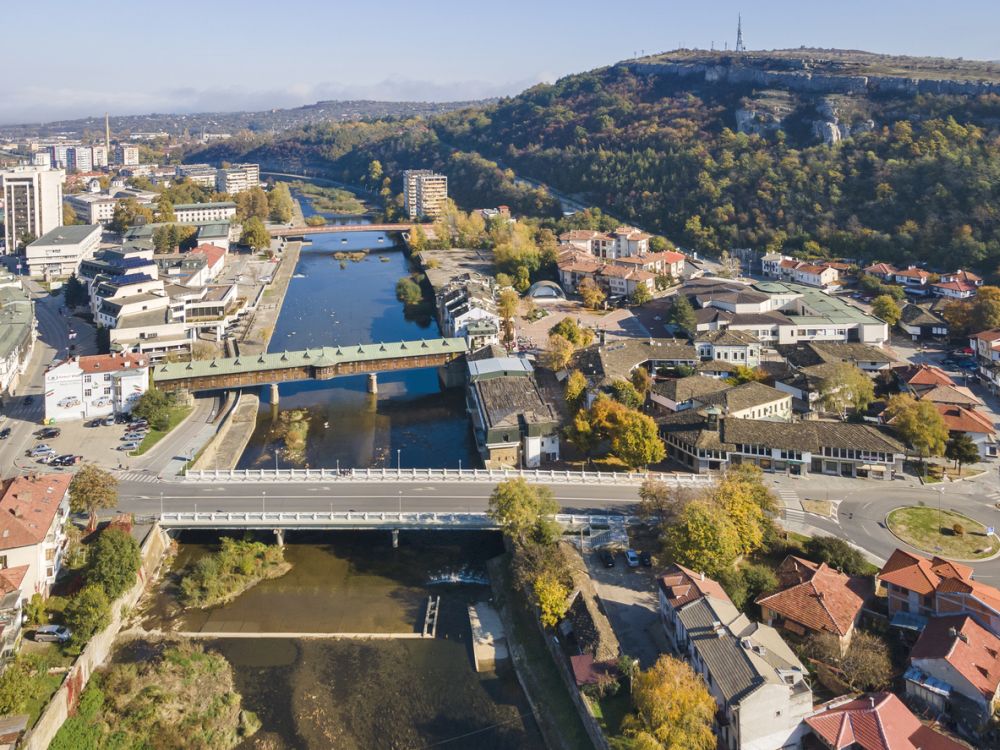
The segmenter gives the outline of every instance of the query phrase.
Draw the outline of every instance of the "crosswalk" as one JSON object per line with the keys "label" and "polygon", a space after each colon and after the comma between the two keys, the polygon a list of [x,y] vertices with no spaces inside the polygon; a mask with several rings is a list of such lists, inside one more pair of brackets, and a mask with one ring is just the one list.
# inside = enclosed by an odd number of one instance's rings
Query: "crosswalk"
{"label": "crosswalk", "polygon": [[800,507],[800,500],[796,491],[791,489],[781,488],[776,489],[776,493],[781,501],[783,506],[796,508]]}
{"label": "crosswalk", "polygon": [[995,505],[1000,504],[1000,490],[996,490],[987,494],[987,498],[989,499],[990,503]]}
{"label": "crosswalk", "polygon": [[154,483],[161,480],[156,474],[138,471],[121,471],[117,473],[118,481],[146,483]]}

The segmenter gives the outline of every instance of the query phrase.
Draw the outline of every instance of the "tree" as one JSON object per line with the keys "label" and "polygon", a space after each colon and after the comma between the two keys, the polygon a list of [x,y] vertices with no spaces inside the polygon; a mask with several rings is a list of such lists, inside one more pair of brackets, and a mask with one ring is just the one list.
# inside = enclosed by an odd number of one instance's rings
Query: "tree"
{"label": "tree", "polygon": [[572,360],[575,349],[572,343],[562,336],[558,334],[550,334],[546,348],[542,356],[542,365],[556,373],[567,368]]}
{"label": "tree", "polygon": [[594,310],[599,309],[606,299],[606,294],[590,277],[586,277],[578,284],[577,291],[581,297],[586,307]]}
{"label": "tree", "polygon": [[672,275],[668,272],[666,273],[658,273],[655,278],[654,284],[657,291],[663,291],[667,289],[675,283]]}
{"label": "tree", "polygon": [[732,566],[740,552],[741,544],[737,530],[722,507],[708,499],[696,499],[687,504],[679,515],[676,524],[667,528],[663,540],[664,550],[669,558],[694,570],[712,575]]}
{"label": "tree", "polygon": [[874,384],[871,378],[856,366],[845,362],[837,365],[829,376],[823,379],[819,387],[820,400],[824,408],[839,414],[844,419],[849,408],[859,412],[865,411],[874,399]]}
{"label": "tree", "polygon": [[971,323],[976,332],[1000,327],[1000,287],[992,286],[980,286],[971,306]]}
{"label": "tree", "polygon": [[837,537],[825,536],[814,536],[807,540],[804,546],[806,555],[809,559],[826,564],[849,575],[866,575],[872,572],[873,567],[859,550],[853,547],[846,541]]}
{"label": "tree", "polygon": [[505,289],[499,294],[498,305],[498,313],[503,321],[504,331],[504,340],[509,347],[513,342],[515,333],[513,321],[519,306],[520,298],[516,291],[512,289]]}
{"label": "tree", "polygon": [[177,228],[175,224],[165,224],[154,229],[152,236],[152,240],[155,253],[167,253],[172,251],[178,246],[177,233]]}
{"label": "tree", "polygon": [[577,409],[581,406],[586,395],[587,385],[586,377],[578,370],[574,370],[569,374],[564,387],[564,398],[571,409]]}
{"label": "tree", "polygon": [[646,479],[640,487],[639,492],[640,502],[638,508],[638,515],[645,519],[657,518],[664,529],[670,526],[676,519],[690,498],[686,492],[663,481],[652,479]]}
{"label": "tree", "polygon": [[130,227],[152,223],[153,219],[153,211],[147,206],[140,205],[134,197],[117,201],[110,226],[113,231],[120,233],[127,231]]}
{"label": "tree", "polygon": [[567,612],[567,601],[570,591],[552,572],[546,572],[536,578],[533,585],[535,595],[540,611],[540,620],[544,627],[553,628],[560,622]]}
{"label": "tree", "polygon": [[8,665],[0,676],[0,715],[6,716],[23,713],[28,700],[32,696],[30,675],[23,658],[17,658]]}
{"label": "tree", "polygon": [[383,168],[381,162],[377,160],[373,160],[368,164],[367,179],[369,184],[375,186],[381,182],[383,175]]}
{"label": "tree", "polygon": [[558,512],[559,505],[550,489],[543,485],[530,485],[522,477],[498,483],[490,497],[488,514],[506,534],[516,541],[523,543],[547,532],[548,517]]}
{"label": "tree", "polygon": [[872,311],[874,315],[887,323],[890,327],[894,326],[899,322],[901,315],[901,310],[896,300],[886,294],[874,298],[872,305]]}
{"label": "tree", "polygon": [[735,386],[750,382],[761,382],[767,378],[767,374],[762,368],[754,368],[743,365],[737,365],[732,375],[725,379],[728,383]]}
{"label": "tree", "polygon": [[101,533],[90,554],[87,576],[87,583],[98,585],[103,589],[109,600],[113,601],[128,590],[137,581],[137,574],[141,565],[141,557],[138,543],[131,535],[120,529],[112,528]]}
{"label": "tree", "polygon": [[954,461],[961,476],[961,467],[966,464],[972,464],[980,461],[980,455],[978,447],[972,438],[966,432],[960,432],[952,436],[947,443],[945,450],[945,456],[950,460]]}
{"label": "tree", "polygon": [[630,381],[622,380],[617,380],[612,383],[610,387],[612,398],[630,409],[638,409],[643,406],[644,398]]}
{"label": "tree", "polygon": [[71,226],[79,223],[74,208],[68,203],[63,203],[63,210],[62,208],[63,215],[62,224],[65,226]]}
{"label": "tree", "polygon": [[77,643],[85,643],[96,633],[106,627],[110,621],[110,602],[102,587],[98,585],[87,585],[69,601],[63,613],[63,617],[66,624],[73,632],[72,638]]}
{"label": "tree", "polygon": [[813,634],[806,639],[805,646],[806,653],[813,659],[837,667],[841,678],[853,690],[863,692],[878,691],[886,689],[892,681],[893,673],[889,646],[884,639],[865,631],[856,631],[852,636],[850,644],[845,653],[841,654],[841,647],[837,638],[829,633]]}
{"label": "tree", "polygon": [[638,469],[662,461],[665,457],[665,447],[660,437],[655,421],[647,415],[634,411],[628,411],[615,429],[611,444],[611,453],[621,460],[632,469]]}
{"label": "tree", "polygon": [[887,421],[903,441],[916,450],[922,462],[926,457],[941,455],[945,449],[949,434],[946,424],[932,402],[914,399],[910,394],[898,394],[890,399],[886,409]]}
{"label": "tree", "polygon": [[154,429],[165,430],[169,422],[170,411],[174,404],[173,395],[155,388],[149,388],[135,403],[132,410],[134,416],[147,420]]}
{"label": "tree", "polygon": [[640,306],[652,300],[652,294],[648,287],[644,284],[638,284],[631,298],[632,305]]}
{"label": "tree", "polygon": [[250,218],[244,223],[242,233],[240,237],[240,244],[247,246],[256,251],[269,248],[271,241],[271,237],[262,221],[255,216]]}
{"label": "tree", "polygon": [[73,308],[83,306],[87,304],[89,300],[89,296],[86,285],[79,281],[76,275],[72,274],[65,284],[63,294],[66,307]]}
{"label": "tree", "polygon": [[294,212],[294,202],[287,184],[283,182],[277,182],[272,189],[266,198],[269,208],[269,216],[272,221],[280,223],[287,223],[292,219]]}
{"label": "tree", "polygon": [[732,256],[727,250],[723,250],[720,255],[719,262],[720,268],[718,274],[721,278],[731,279],[738,278],[741,272],[741,265],[739,259]]}
{"label": "tree", "polygon": [[411,277],[403,277],[398,280],[395,288],[396,296],[405,305],[410,306],[419,305],[423,298],[423,294],[420,286]]}
{"label": "tree", "polygon": [[583,327],[574,319],[569,317],[565,317],[558,323],[548,330],[550,334],[558,334],[564,337],[568,340],[576,347],[580,348],[588,346],[594,340],[594,332],[589,328]]}
{"label": "tree", "polygon": [[250,218],[257,218],[264,222],[270,215],[269,197],[262,187],[257,186],[241,192],[235,196],[236,210],[235,218],[237,222],[245,224]]}
{"label": "tree", "polygon": [[652,379],[645,367],[639,366],[634,369],[630,376],[630,382],[638,393],[644,397],[649,391],[652,385]]}
{"label": "tree", "polygon": [[633,679],[632,698],[635,711],[626,716],[622,723],[622,733],[633,741],[633,747],[643,750],[714,750],[717,741],[712,728],[716,705],[704,682],[685,661],[663,654],[650,669],[638,673]]}
{"label": "tree", "polygon": [[83,466],[72,479],[69,489],[71,511],[78,513],[86,513],[90,516],[90,528],[96,528],[96,514],[99,509],[115,507],[118,501],[118,483],[116,478],[109,472],[93,464],[88,463]]}
{"label": "tree", "polygon": [[175,222],[176,218],[173,205],[166,195],[161,194],[157,202],[157,207],[155,217],[156,222]]}
{"label": "tree", "polygon": [[676,326],[690,335],[693,335],[697,329],[697,321],[693,307],[687,297],[683,293],[679,293],[675,296],[669,317]]}

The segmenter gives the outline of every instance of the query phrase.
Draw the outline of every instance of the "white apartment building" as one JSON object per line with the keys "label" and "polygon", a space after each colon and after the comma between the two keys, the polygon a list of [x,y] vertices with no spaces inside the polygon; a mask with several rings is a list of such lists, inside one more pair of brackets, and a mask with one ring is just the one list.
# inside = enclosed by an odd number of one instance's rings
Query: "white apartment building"
{"label": "white apartment building", "polygon": [[87,172],[91,171],[93,167],[92,150],[90,146],[75,146],[67,149],[67,169],[72,172]]}
{"label": "white apartment building", "polygon": [[258,164],[233,164],[228,168],[219,169],[215,176],[215,185],[216,191],[232,195],[260,186],[260,169]]}
{"label": "white apartment building", "polygon": [[29,236],[33,239],[43,235],[63,224],[62,187],[66,172],[60,169],[52,170],[33,166],[15,168],[0,171],[0,184],[5,210],[5,254],[14,254],[22,237]]}
{"label": "white apartment building", "polygon": [[207,164],[192,164],[188,165],[180,165],[176,167],[176,176],[185,178],[188,182],[205,187],[214,187],[216,183],[217,173],[218,170]]}
{"label": "white apartment building", "polygon": [[190,204],[179,204],[174,206],[174,212],[177,223],[190,224],[209,222],[227,222],[236,215],[236,203],[228,202],[221,202]]}
{"label": "white apartment building", "polygon": [[40,151],[32,154],[32,165],[35,166],[47,169],[51,168],[52,163],[51,154],[46,151]]}
{"label": "white apartment building", "polygon": [[47,420],[62,421],[90,418],[130,412],[135,402],[149,388],[149,358],[142,354],[113,354],[86,356],[72,358],[52,366],[45,372],[45,416]]}
{"label": "white apartment building", "polygon": [[107,168],[109,165],[109,157],[107,147],[103,145],[93,145],[91,149],[92,162],[93,168]]}
{"label": "white apartment building", "polygon": [[67,539],[64,528],[69,512],[69,488],[72,474],[42,474],[16,477],[0,499],[0,568],[15,573],[20,580],[19,588],[26,599],[37,593],[47,597],[61,568]]}
{"label": "white apartment building", "polygon": [[67,277],[75,273],[82,261],[93,257],[100,243],[102,231],[100,224],[61,226],[47,233],[26,247],[25,254],[29,273],[31,277],[50,279]]}
{"label": "white apartment building", "polygon": [[121,144],[116,147],[116,160],[119,165],[124,166],[135,166],[139,164],[139,151],[138,146],[126,144]]}
{"label": "white apartment building", "polygon": [[20,279],[0,271],[0,334],[0,392],[12,393],[18,385],[20,378],[26,370],[37,335],[34,313],[34,304],[30,296],[22,287]]}
{"label": "white apartment building", "polygon": [[448,195],[448,184],[446,175],[437,174],[430,170],[407,170],[403,172],[404,192],[404,209],[411,220],[420,217],[437,217],[441,212]]}

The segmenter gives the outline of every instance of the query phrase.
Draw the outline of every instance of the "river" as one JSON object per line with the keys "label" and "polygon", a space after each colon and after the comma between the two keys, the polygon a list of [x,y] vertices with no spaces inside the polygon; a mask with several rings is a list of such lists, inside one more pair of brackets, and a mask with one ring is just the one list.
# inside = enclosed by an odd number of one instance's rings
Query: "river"
{"label": "river", "polygon": [[[240,745],[243,750],[410,748],[477,748],[483,750],[540,750],[544,746],[516,680],[509,670],[478,675],[472,667],[467,603],[490,599],[490,588],[482,583],[487,559],[503,551],[499,534],[484,532],[402,532],[399,549],[392,549],[388,532],[290,532],[285,554],[293,569],[281,578],[265,581],[228,604],[207,611],[179,612],[168,584],[148,606],[143,623],[147,628],[209,632],[240,630],[264,633],[260,638],[208,640],[207,646],[219,650],[232,666],[245,707],[257,713],[263,724],[260,732]],[[314,640],[266,637],[268,632],[420,632],[428,595],[442,596],[437,638],[402,640]],[[219,537],[206,532],[185,532],[172,568],[178,571],[212,549]]]}
{"label": "river", "polygon": [[[435,369],[379,374],[378,397],[367,394],[367,375],[280,385],[278,409],[273,409],[264,396],[257,426],[237,468],[278,467],[348,468],[389,466],[451,468],[478,466],[478,459],[461,389],[441,390]],[[441,335],[435,319],[408,317],[394,293],[397,280],[411,272],[407,255],[383,232],[309,234],[310,244],[303,247],[268,349],[273,352],[311,347],[432,338]],[[309,425],[304,457],[286,457],[272,430],[283,410],[306,409]],[[364,260],[336,259],[335,254],[368,250]],[[329,222],[357,223],[366,219],[326,215]],[[305,217],[316,213],[305,198],[299,196]]]}

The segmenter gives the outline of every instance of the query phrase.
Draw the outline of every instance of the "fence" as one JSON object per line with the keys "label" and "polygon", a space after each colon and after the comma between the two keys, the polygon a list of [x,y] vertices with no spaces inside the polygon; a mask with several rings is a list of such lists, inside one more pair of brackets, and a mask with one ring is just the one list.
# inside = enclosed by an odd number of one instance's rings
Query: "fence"
{"label": "fence", "polygon": [[711,476],[697,474],[639,473],[528,469],[448,469],[414,468],[407,469],[370,468],[366,469],[246,469],[188,470],[182,479],[189,482],[389,482],[433,481],[446,482],[477,482],[492,483],[517,478],[540,483],[563,484],[637,485],[648,479],[654,479],[678,486],[700,486],[712,482]]}

